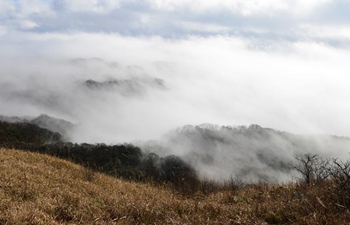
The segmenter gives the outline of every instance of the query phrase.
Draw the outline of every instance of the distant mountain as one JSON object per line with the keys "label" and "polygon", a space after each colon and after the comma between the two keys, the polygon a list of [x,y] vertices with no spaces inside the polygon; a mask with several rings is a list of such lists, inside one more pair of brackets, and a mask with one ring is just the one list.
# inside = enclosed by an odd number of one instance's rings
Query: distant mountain
{"label": "distant mountain", "polygon": [[85,85],[88,89],[93,90],[116,91],[117,91],[122,94],[127,96],[132,95],[136,95],[144,93],[148,88],[153,88],[161,90],[167,89],[166,88],[164,80],[158,78],[142,77],[144,78],[139,78],[119,79],[115,79],[103,81],[97,81],[90,79],[85,81]]}
{"label": "distant mountain", "polygon": [[168,134],[166,138],[163,142],[159,142],[157,147],[153,141],[151,145],[145,144],[142,148],[146,151],[155,150],[155,152],[161,155],[172,154],[178,155],[197,170],[205,177],[216,179],[226,179],[232,176],[237,176],[248,182],[257,182],[261,181],[274,182],[281,182],[292,178],[295,174],[290,165],[296,155],[304,154],[309,152],[320,155],[324,157],[331,157],[342,158],[347,157],[350,150],[350,138],[340,137],[328,135],[300,135],[279,131],[269,128],[264,128],[258,125],[242,126],[221,126],[210,124],[202,124],[200,125],[187,125],[174,130]]}
{"label": "distant mountain", "polygon": [[30,119],[30,123],[38,125],[40,127],[45,128],[54,132],[56,132],[61,134],[65,137],[67,137],[69,136],[69,132],[73,129],[74,125],[70,122],[65,120],[53,117],[51,117],[45,114],[43,114],[39,116],[31,120]]}
{"label": "distant mountain", "polygon": [[181,127],[174,130],[179,133],[184,133],[200,131],[211,131],[215,132],[226,131],[234,133],[247,133],[267,131],[280,132],[276,130],[274,130],[270,128],[264,128],[258,125],[254,124],[247,126],[242,125],[240,126],[222,126],[214,124],[204,123],[203,124],[195,125],[186,125],[182,127]]}
{"label": "distant mountain", "polygon": [[49,130],[53,132],[58,133],[64,137],[61,138],[66,139],[68,139],[70,131],[73,129],[74,125],[68,121],[61,119],[49,116],[45,114],[42,114],[35,118],[25,117],[9,117],[0,115],[0,121],[11,123],[22,123],[33,124],[45,129]]}

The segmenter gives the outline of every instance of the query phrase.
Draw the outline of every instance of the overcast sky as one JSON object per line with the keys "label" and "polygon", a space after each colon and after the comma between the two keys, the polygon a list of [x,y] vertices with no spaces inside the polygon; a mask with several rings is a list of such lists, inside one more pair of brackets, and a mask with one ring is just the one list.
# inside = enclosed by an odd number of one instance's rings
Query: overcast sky
{"label": "overcast sky", "polygon": [[[247,125],[253,123],[268,127],[299,133],[328,133],[350,137],[350,106],[349,102],[350,90],[349,48],[350,40],[350,1],[344,0],[146,0],[0,0],[0,114],[9,115],[33,116],[43,113],[66,119],[81,125],[84,135],[74,135],[76,141],[115,141],[155,138],[170,129],[187,124],[212,123],[223,125]],[[129,96],[107,93],[90,94],[84,90],[76,91],[80,81],[88,79],[103,81],[135,76],[142,80],[147,77],[164,79],[166,88],[162,91],[147,86],[141,96]],[[84,65],[71,65],[73,59],[84,59]],[[117,69],[110,65],[118,65]]]}

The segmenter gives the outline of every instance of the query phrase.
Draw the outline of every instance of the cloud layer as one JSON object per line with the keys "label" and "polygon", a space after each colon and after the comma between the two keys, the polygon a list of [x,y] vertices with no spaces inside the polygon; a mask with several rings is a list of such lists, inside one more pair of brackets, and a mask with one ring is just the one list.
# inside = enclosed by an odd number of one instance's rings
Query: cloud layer
{"label": "cloud layer", "polygon": [[[213,123],[224,125],[256,124],[297,133],[327,133],[346,136],[350,135],[350,125],[347,118],[350,112],[350,108],[347,103],[349,94],[348,63],[350,56],[346,50],[315,42],[296,42],[282,41],[271,43],[267,41],[226,36],[216,36],[208,37],[192,36],[177,40],[158,37],[125,37],[118,34],[102,34],[80,33],[64,34],[54,33],[42,34],[17,32],[2,35],[0,45],[2,50],[0,54],[2,71],[0,86],[0,102],[1,114],[9,116],[13,115],[36,116],[42,113],[69,120],[80,125],[72,137],[73,141],[100,142],[114,143],[133,140],[158,138],[169,129],[187,124]],[[162,79],[165,83],[166,89],[155,88],[152,83],[141,83],[145,88],[141,95],[126,95],[120,92],[88,90],[83,83],[91,79],[101,83],[113,80],[143,80]]]}

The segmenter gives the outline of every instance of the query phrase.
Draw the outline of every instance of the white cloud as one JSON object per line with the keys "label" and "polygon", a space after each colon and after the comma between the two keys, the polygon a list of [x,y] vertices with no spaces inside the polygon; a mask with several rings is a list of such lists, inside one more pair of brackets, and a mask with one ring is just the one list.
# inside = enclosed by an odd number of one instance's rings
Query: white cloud
{"label": "white cloud", "polygon": [[0,25],[0,36],[5,35],[7,32],[7,27],[3,26]]}
{"label": "white cloud", "polygon": [[176,10],[180,8],[188,8],[196,12],[210,11],[214,11],[226,9],[230,11],[237,12],[244,15],[248,15],[256,13],[262,13],[264,14],[271,10],[278,10],[286,8],[286,4],[281,1],[275,0],[267,0],[263,1],[255,0],[210,0],[204,1],[196,0],[192,1],[188,0],[148,0],[149,4],[155,8],[161,10],[167,10],[172,11]]}
{"label": "white cloud", "polygon": [[3,17],[10,16],[15,10],[15,3],[13,1],[7,0],[3,0],[1,1],[0,2],[0,18]]}
{"label": "white cloud", "polygon": [[299,30],[297,32],[299,36],[304,36],[314,38],[328,39],[337,40],[349,40],[350,38],[350,27],[345,25],[327,25],[307,24],[303,24],[299,26]]}
{"label": "white cloud", "polygon": [[206,23],[192,22],[188,22],[182,21],[184,22],[177,22],[174,24],[188,31],[195,31],[213,33],[220,33],[227,32],[231,29],[230,28],[225,26],[214,24]]}
{"label": "white cloud", "polygon": [[75,12],[86,12],[103,13],[107,13],[115,9],[120,7],[120,2],[123,0],[73,0],[75,1],[67,0],[62,0],[67,8],[69,10]]}
{"label": "white cloud", "polygon": [[23,29],[31,29],[35,28],[39,26],[38,24],[32,21],[28,20],[24,20],[20,21],[20,27]]}
{"label": "white cloud", "polygon": [[[268,127],[300,133],[319,132],[350,136],[348,117],[350,110],[348,103],[350,80],[348,79],[350,54],[346,51],[315,42],[275,43],[277,47],[269,52],[251,48],[252,40],[224,36],[200,37],[194,36],[178,40],[171,40],[158,37],[126,37],[115,35],[78,33],[68,34],[19,34],[2,36],[3,43],[8,43],[6,50],[1,44],[0,59],[3,74],[11,74],[0,77],[1,83],[10,82],[30,90],[35,90],[35,83],[25,81],[32,80],[31,74],[36,74],[36,80],[40,82],[41,92],[46,96],[51,93],[57,103],[53,109],[47,106],[45,101],[36,101],[36,105],[30,102],[6,98],[6,90],[2,89],[0,107],[5,115],[15,115],[19,112],[36,114],[43,113],[70,119],[81,124],[74,137],[77,141],[100,142],[112,142],[156,138],[169,129],[186,124],[198,124],[204,122],[231,125],[256,123]],[[163,78],[168,86],[168,91],[151,90],[141,98],[128,98],[110,93],[89,93],[75,86],[86,79],[102,80],[124,76],[131,71],[127,67],[137,65],[149,76]],[[118,68],[96,63],[78,67],[63,63],[72,58],[92,58],[97,57],[109,62],[119,62]],[[27,43],[24,49],[20,43]]]}
{"label": "white cloud", "polygon": [[55,13],[51,8],[50,2],[41,0],[18,0],[16,3],[17,8],[15,16],[21,19],[28,18],[31,16],[46,17],[51,17],[55,15]]}
{"label": "white cloud", "polygon": [[[328,24],[313,19],[313,16],[329,8],[334,8],[339,1],[333,0],[308,1],[296,0],[203,0],[148,0],[140,2],[133,0],[57,0],[53,1],[37,0],[20,0],[16,1],[4,0],[0,2],[0,19],[2,16],[2,25],[14,30],[28,29],[40,25],[40,32],[49,30],[51,32],[72,31],[101,32],[115,32],[126,35],[151,35],[172,36],[176,37],[188,34],[201,34],[205,33],[213,35],[219,34],[251,36],[264,39],[284,38],[291,40],[300,40],[304,38],[317,39],[320,35],[332,39],[348,35],[345,26],[340,29],[335,29],[340,23],[334,25],[330,23]],[[328,21],[327,17],[332,18],[334,10],[325,16],[324,21]],[[309,26],[302,24],[313,24],[309,31]],[[30,23],[22,21],[31,21]]]}
{"label": "white cloud", "polygon": [[333,2],[337,2],[334,0],[293,0],[291,1],[290,2],[290,7],[294,14],[298,15],[308,13],[315,10],[319,7]]}
{"label": "white cloud", "polygon": [[316,8],[332,1],[333,0],[309,0],[305,1],[301,0],[263,0],[265,1],[257,0],[208,0],[204,1],[198,0],[148,0],[149,4],[155,8],[161,10],[175,11],[181,8],[187,8],[194,12],[198,12],[219,11],[226,10],[246,16],[263,15],[273,15],[276,13],[284,12],[296,14],[301,14],[312,11]]}

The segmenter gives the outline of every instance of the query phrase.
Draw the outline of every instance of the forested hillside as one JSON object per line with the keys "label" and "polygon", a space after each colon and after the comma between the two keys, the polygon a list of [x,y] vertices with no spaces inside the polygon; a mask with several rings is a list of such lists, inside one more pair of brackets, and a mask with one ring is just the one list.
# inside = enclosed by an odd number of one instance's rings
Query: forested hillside
{"label": "forested hillside", "polygon": [[40,127],[34,124],[18,122],[14,123],[0,122],[0,147],[14,148],[51,155],[77,163],[91,169],[115,176],[136,181],[145,181],[166,182],[173,184],[182,189],[182,185],[190,186],[199,182],[196,173],[193,168],[177,156],[171,155],[160,157],[154,153],[143,153],[140,148],[129,144],[122,144],[109,146],[104,144],[86,144],[88,143],[76,144],[62,141],[62,136],[59,134]]}

